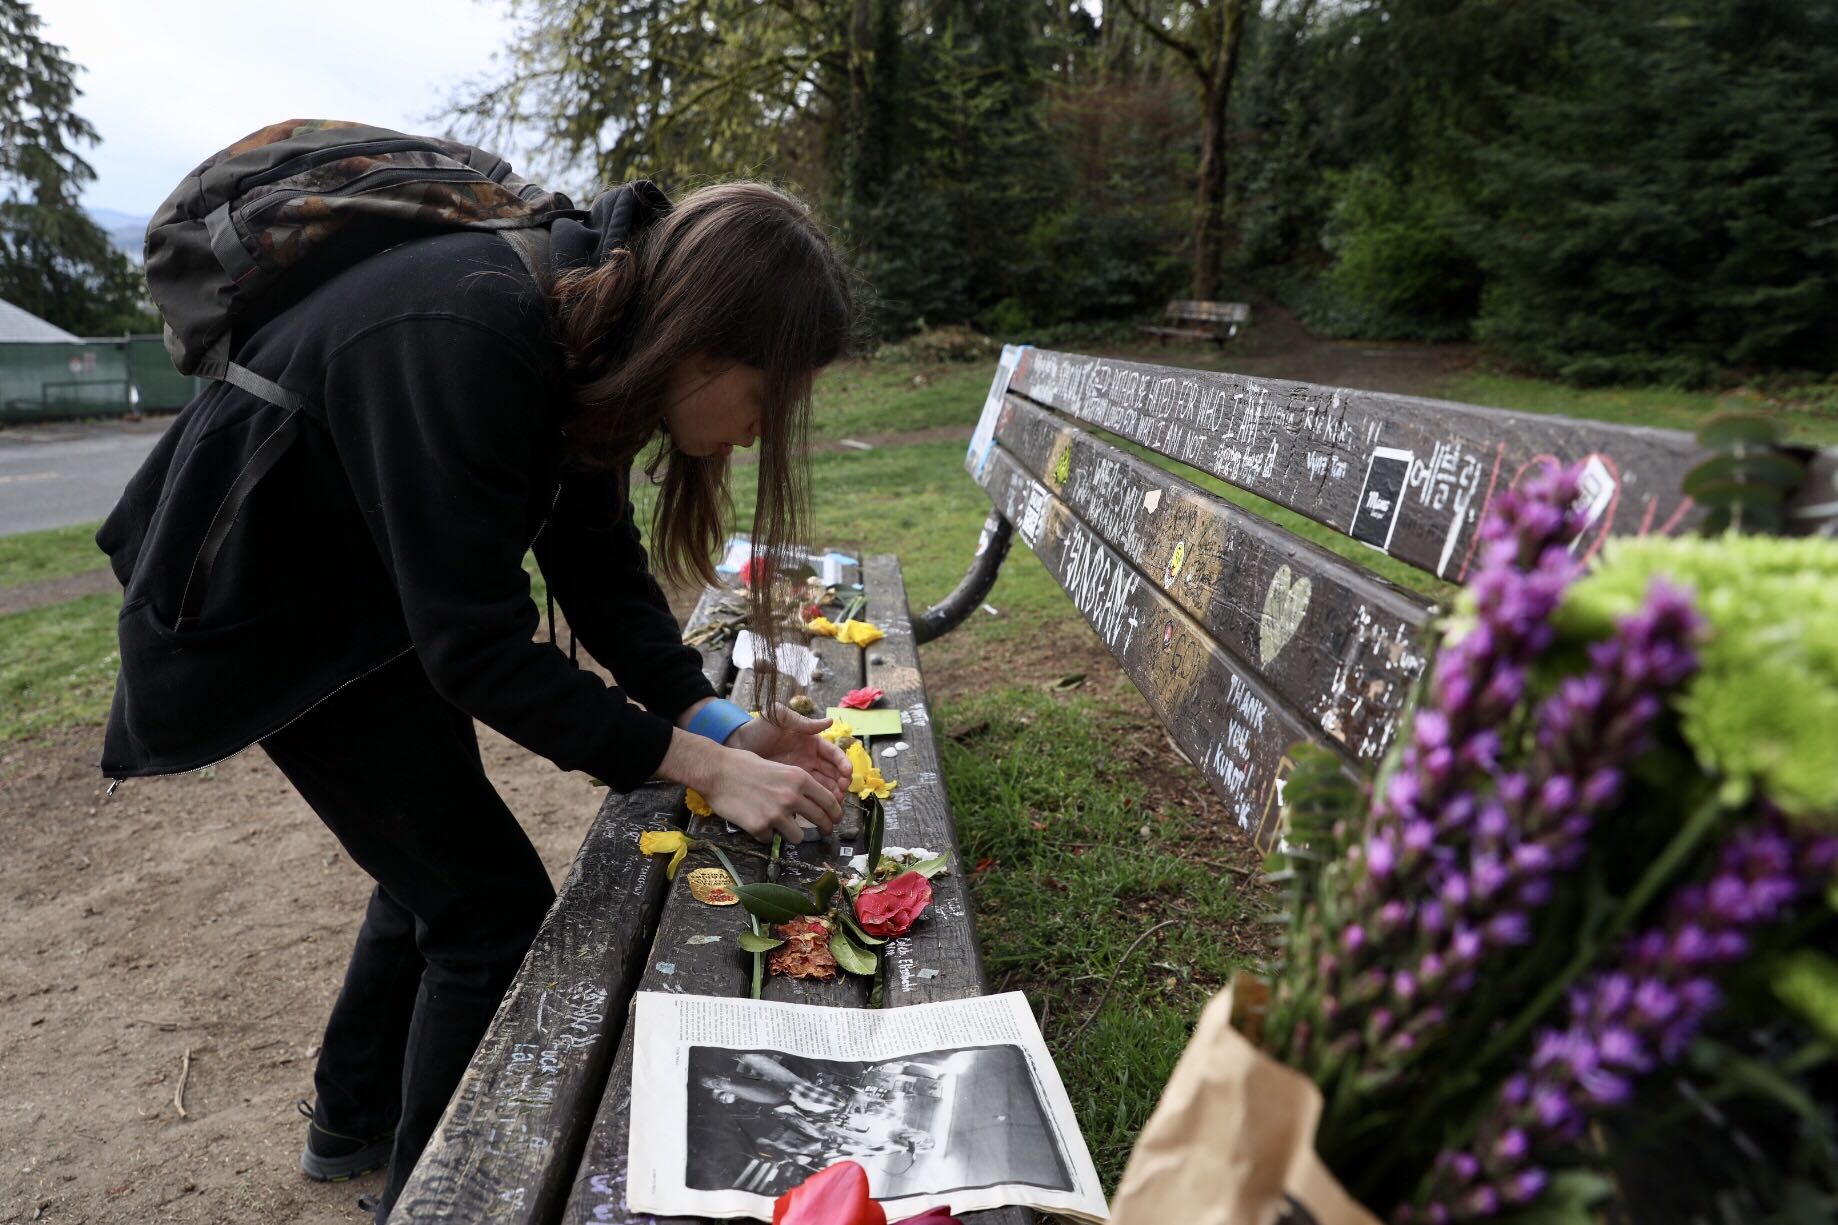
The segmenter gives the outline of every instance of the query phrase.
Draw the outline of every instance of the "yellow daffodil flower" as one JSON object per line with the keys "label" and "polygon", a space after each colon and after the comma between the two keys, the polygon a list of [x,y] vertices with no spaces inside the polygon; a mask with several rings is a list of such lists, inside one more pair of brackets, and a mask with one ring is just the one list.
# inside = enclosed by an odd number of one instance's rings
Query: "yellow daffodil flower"
{"label": "yellow daffodil flower", "polygon": [[837,638],[838,627],[825,616],[820,615],[806,622],[805,627],[808,632],[814,635]]}
{"label": "yellow daffodil flower", "polygon": [[884,632],[870,623],[851,618],[835,631],[835,636],[839,641],[865,648],[886,637]]}
{"label": "yellow daffodil flower", "polygon": [[671,858],[666,867],[667,878],[674,879],[676,872],[691,849],[692,840],[680,831],[646,831],[641,834],[639,849],[642,854],[670,854]]}
{"label": "yellow daffodil flower", "polygon": [[860,742],[856,741],[849,746],[846,752],[852,768],[852,775],[849,790],[859,798],[875,797],[884,799],[889,797],[891,790],[898,784],[886,780],[870,758],[867,751]]}
{"label": "yellow daffodil flower", "polygon": [[853,791],[860,786],[868,771],[875,769],[871,759],[862,743],[858,740],[848,746],[845,751],[852,768],[852,777],[849,790]]}
{"label": "yellow daffodil flower", "polygon": [[714,815],[712,808],[704,798],[693,787],[685,790],[685,800],[687,808],[693,815],[705,817]]}
{"label": "yellow daffodil flower", "polygon": [[853,735],[853,730],[850,725],[840,720],[833,720],[830,727],[819,733],[821,737],[834,743],[842,739]]}

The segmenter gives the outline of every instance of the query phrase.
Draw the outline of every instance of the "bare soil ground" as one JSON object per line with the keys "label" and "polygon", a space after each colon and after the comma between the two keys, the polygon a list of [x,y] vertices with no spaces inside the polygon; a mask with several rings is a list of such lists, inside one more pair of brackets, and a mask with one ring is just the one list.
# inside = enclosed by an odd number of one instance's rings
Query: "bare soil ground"
{"label": "bare soil ground", "polygon": [[82,573],[0,588],[0,615],[24,611],[45,605],[59,603],[88,595],[120,590],[120,585],[110,568],[104,567]]}
{"label": "bare soil ground", "polygon": [[[96,768],[100,729],[83,727],[13,747],[0,808],[0,889],[7,915],[0,943],[0,1221],[352,1221],[356,1195],[378,1178],[325,1186],[303,1178],[296,1166],[304,1129],[292,1103],[311,1094],[312,1058],[369,893],[370,882],[258,748],[200,774],[127,782],[108,800]],[[559,881],[603,793],[481,727],[487,769]],[[173,1101],[186,1050],[192,1056],[182,1119]]]}
{"label": "bare soil ground", "polygon": [[[96,766],[101,729],[84,726],[0,748],[0,1128],[0,1225],[16,1222],[357,1222],[356,1195],[376,1189],[380,1175],[332,1186],[309,1182],[296,1168],[305,1128],[292,1103],[310,1095],[314,1056],[371,884],[258,748],[201,774],[126,783],[108,800]],[[1022,641],[990,645],[949,637],[927,647],[923,664],[933,700],[999,685],[1046,685],[1078,671],[1137,720],[1144,771],[1200,821],[1215,803],[1194,774],[1169,770],[1152,733],[1160,726],[1092,633],[1068,624]],[[1426,391],[1464,360],[1446,349],[1313,342],[1279,311],[1263,310],[1246,340],[1208,363],[1272,376],[1407,391]],[[485,765],[559,884],[603,793],[481,726]],[[65,590],[0,593],[26,606],[86,591],[103,576],[76,576]],[[192,1055],[181,1117],[174,1100],[186,1051]],[[915,434],[862,438],[878,446],[921,440]],[[1192,354],[1170,352],[1169,361],[1198,363]]]}

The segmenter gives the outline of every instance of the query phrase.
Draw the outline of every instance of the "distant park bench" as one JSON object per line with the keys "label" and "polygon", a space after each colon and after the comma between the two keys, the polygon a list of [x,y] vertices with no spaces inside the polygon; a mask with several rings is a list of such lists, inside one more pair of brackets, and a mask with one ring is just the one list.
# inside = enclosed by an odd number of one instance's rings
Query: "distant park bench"
{"label": "distant park bench", "polygon": [[[1406,700],[1432,656],[1433,602],[1117,446],[1095,428],[1234,485],[1454,585],[1472,573],[1482,512],[1542,461],[1582,462],[1589,526],[1577,547],[1592,554],[1609,534],[1680,533],[1700,515],[1679,484],[1704,456],[1690,435],[1013,347],[1005,352],[967,463],[994,504],[966,577],[940,606],[910,619],[897,560],[871,557],[860,570],[868,611],[888,637],[865,652],[821,638],[814,644],[828,675],[811,687],[820,706],[867,682],[906,714],[908,751],[875,762],[901,783],[888,804],[889,838],[950,854],[933,917],[888,949],[887,1006],[980,994],[986,986],[915,650],[981,605],[1016,534],[1055,576],[1246,833],[1266,848],[1278,837],[1277,800],[1292,744],[1315,740],[1368,776],[1391,742]],[[633,989],[744,995],[749,967],[732,943],[744,916],[701,906],[635,850],[640,831],[683,825],[682,789],[657,784],[604,802],[564,888],[396,1210],[399,1220],[625,1222],[626,1141],[647,1110],[630,1099],[632,1036],[625,1023]],[[1798,521],[1803,529],[1838,510],[1838,451],[1813,454]],[[767,998],[861,1008],[866,982],[805,983],[770,978]],[[829,842],[806,844],[793,877],[858,851],[847,829]],[[719,687],[731,679],[726,651],[704,651],[705,665]],[[692,822],[696,836],[737,839],[715,820]],[[708,592],[691,627],[709,618],[721,593]],[[975,1215],[978,1223],[1028,1219],[1008,1211]]]}
{"label": "distant park bench", "polygon": [[1235,337],[1241,326],[1249,323],[1250,309],[1246,303],[1184,300],[1174,300],[1167,304],[1162,325],[1139,325],[1141,331],[1164,340],[1171,338],[1196,339],[1222,343]]}

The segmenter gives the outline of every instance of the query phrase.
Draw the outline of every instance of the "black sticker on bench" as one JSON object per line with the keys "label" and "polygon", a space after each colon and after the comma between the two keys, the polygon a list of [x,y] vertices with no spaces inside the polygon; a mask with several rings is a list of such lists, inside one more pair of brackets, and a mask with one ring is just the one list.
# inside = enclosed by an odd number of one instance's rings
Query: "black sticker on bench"
{"label": "black sticker on bench", "polygon": [[1402,495],[1414,457],[1412,452],[1393,448],[1377,448],[1371,457],[1349,534],[1355,539],[1388,552],[1392,532],[1398,519]]}

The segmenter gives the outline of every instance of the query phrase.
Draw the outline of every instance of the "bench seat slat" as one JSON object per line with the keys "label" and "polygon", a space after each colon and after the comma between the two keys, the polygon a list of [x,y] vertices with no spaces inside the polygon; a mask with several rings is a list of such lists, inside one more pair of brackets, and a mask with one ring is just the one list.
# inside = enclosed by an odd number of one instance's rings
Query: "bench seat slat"
{"label": "bench seat slat", "polygon": [[[736,949],[735,938],[751,927],[741,907],[710,907],[694,901],[680,877],[665,902],[651,957],[636,989],[728,997],[746,996],[750,989],[751,959]],[[637,1219],[626,1206],[625,1192],[632,1100],[633,1035],[628,1031],[623,1037],[562,1216],[564,1223],[617,1222]],[[818,708],[837,704],[843,695],[864,683],[860,648],[819,638],[811,644],[825,675],[807,688]],[[768,975],[762,995],[769,1000],[836,1006],[863,1006],[870,984],[858,977],[844,975],[826,984]],[[785,850],[781,882],[810,884],[821,872],[821,865],[839,854],[843,844],[828,840]],[[694,818],[690,825],[693,836],[755,851],[761,848],[749,836],[729,830],[726,823],[714,818]],[[736,854],[735,867],[747,881],[764,879],[764,866],[758,859]],[[752,671],[735,674],[732,697],[749,703],[754,696]],[[844,568],[843,590],[860,577],[857,567]]]}
{"label": "bench seat slat", "polygon": [[[883,705],[903,711],[902,736],[874,738],[869,747],[874,761],[885,777],[899,783],[885,802],[885,845],[920,846],[948,855],[949,873],[933,879],[934,909],[909,935],[888,944],[885,1007],[985,995],[987,984],[970,908],[967,865],[963,864],[940,768],[932,716],[927,704],[899,566],[894,557],[877,555],[866,562],[872,619],[888,636],[867,650],[868,683],[887,691]],[[910,746],[890,758],[882,756],[884,748],[902,739]]]}
{"label": "bench seat slat", "polygon": [[[866,651],[867,683],[887,691],[883,705],[904,712],[901,737],[880,737],[870,743],[873,759],[887,778],[900,781],[884,804],[886,819],[885,845],[922,846],[948,856],[949,873],[933,878],[934,905],[906,936],[889,941],[885,949],[884,1008],[981,996],[988,988],[969,898],[969,866],[964,864],[938,762],[935,727],[926,701],[902,574],[896,557],[881,555],[864,560],[870,618],[887,636]],[[1028,1225],[1039,1218],[1022,1207],[961,1214],[967,1225]],[[892,758],[882,757],[882,749],[900,738],[910,746]]]}
{"label": "bench seat slat", "polygon": [[1584,553],[1592,553],[1605,534],[1671,534],[1694,526],[1700,516],[1691,500],[1678,492],[1684,474],[1706,456],[1691,437],[1681,433],[1487,409],[1457,403],[1028,349],[1022,355],[1008,386],[1037,403],[1114,433],[1271,500],[1451,582],[1462,582],[1473,567],[1478,524],[1488,504],[1539,460],[1589,461],[1585,491],[1594,520],[1584,537]]}
{"label": "bench seat slat", "polygon": [[1430,653],[1432,603],[1282,529],[1011,394],[996,423],[995,440],[1034,480],[1016,483],[1007,469],[992,465],[983,469],[983,485],[1032,548],[1044,513],[1043,492],[1055,493],[1076,516],[1162,589],[1244,665],[1257,671],[1291,706],[1361,759],[1381,757]]}
{"label": "bench seat slat", "polygon": [[[1255,671],[1236,660],[1193,618],[1013,459],[999,446],[990,452],[984,472],[992,487],[1007,487],[1010,498],[1035,501],[1042,507],[1031,547],[1151,704],[1181,748],[1207,778],[1244,830],[1266,848],[1275,837],[1275,784],[1283,771],[1287,747],[1303,740],[1322,740],[1318,728],[1288,705]],[[1328,745],[1351,757],[1345,747],[1329,739]]]}

